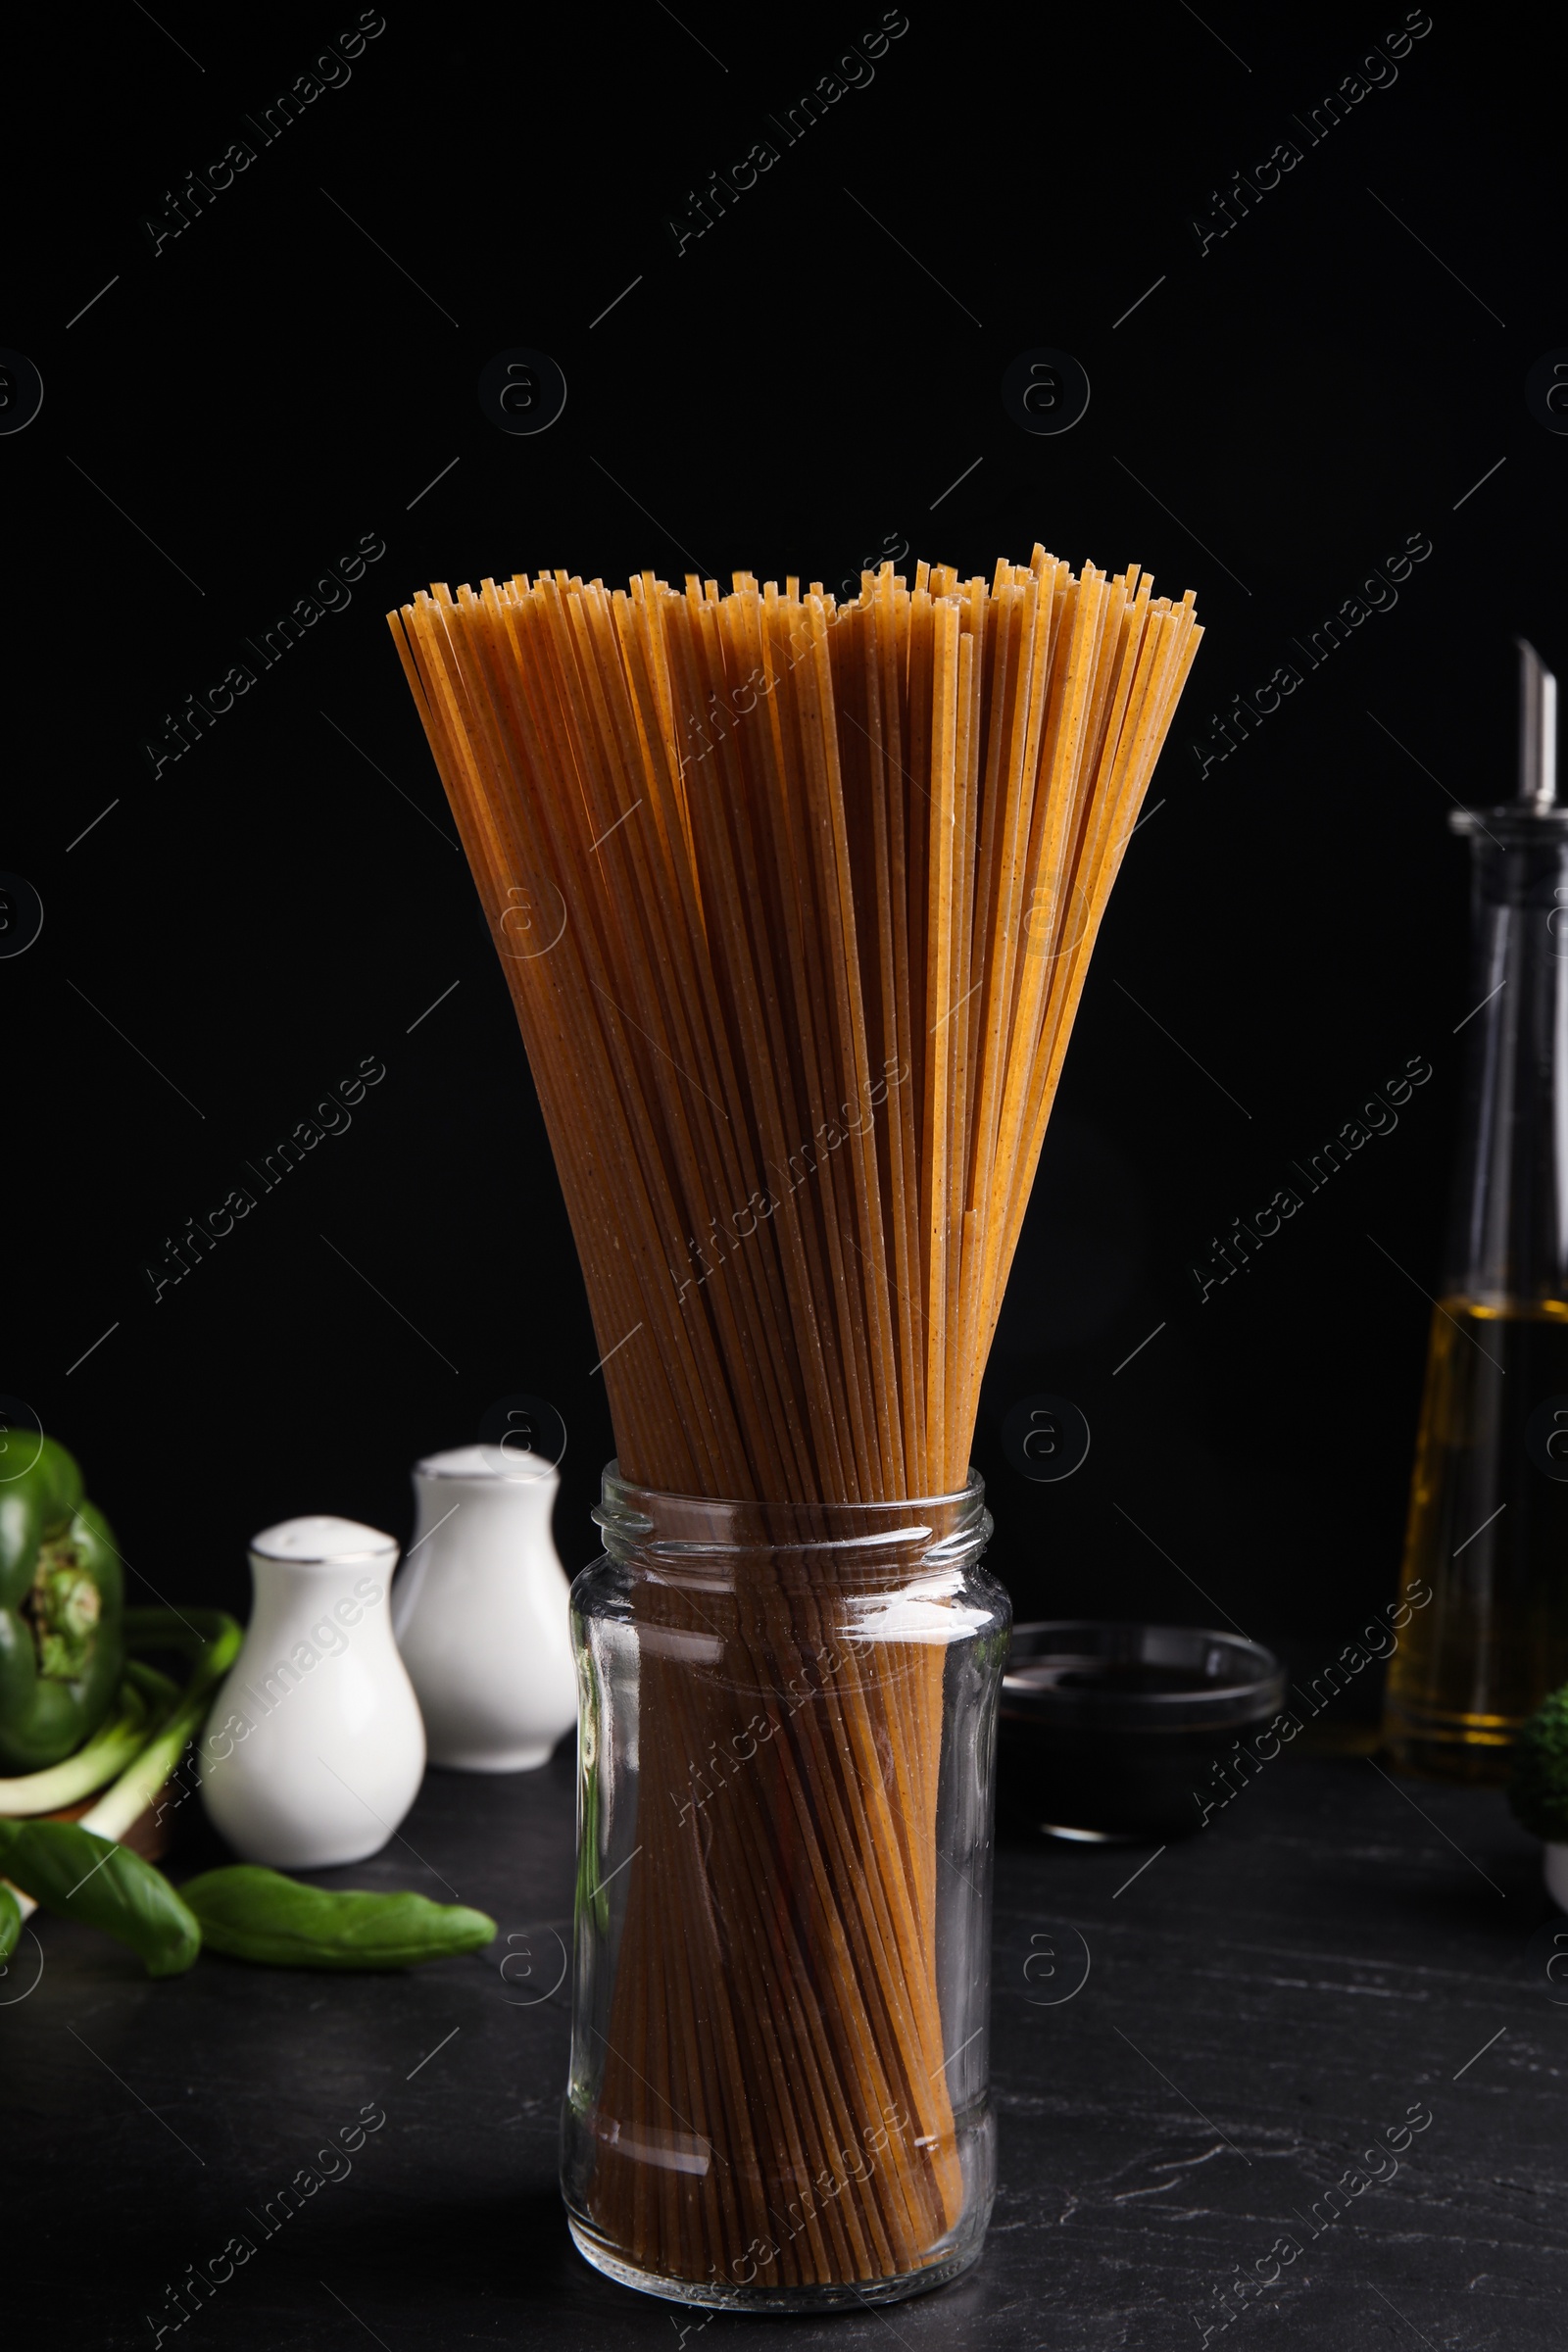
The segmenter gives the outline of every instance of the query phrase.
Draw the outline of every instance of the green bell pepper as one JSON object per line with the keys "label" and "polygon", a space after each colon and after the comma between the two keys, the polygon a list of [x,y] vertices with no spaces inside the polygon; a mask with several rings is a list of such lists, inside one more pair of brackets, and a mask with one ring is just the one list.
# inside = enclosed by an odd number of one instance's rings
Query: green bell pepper
{"label": "green bell pepper", "polygon": [[45,1436],[31,1468],[0,1486],[0,1771],[25,1774],[49,1767],[71,1753],[98,1728],[114,1702],[123,1671],[122,1586],[120,1556],[105,1519],[83,1496],[80,1469],[63,1446]]}

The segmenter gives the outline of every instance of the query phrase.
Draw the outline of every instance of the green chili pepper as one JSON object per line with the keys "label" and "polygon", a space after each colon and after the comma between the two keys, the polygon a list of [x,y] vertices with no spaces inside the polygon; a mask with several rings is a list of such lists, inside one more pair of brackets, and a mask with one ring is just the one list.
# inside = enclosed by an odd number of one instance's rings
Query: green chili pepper
{"label": "green chili pepper", "polygon": [[104,1517],[83,1496],[80,1471],[66,1447],[45,1436],[30,1467],[0,1485],[0,1772],[28,1774],[55,1764],[84,1741],[109,1713],[122,1680],[122,1658],[121,1559]]}
{"label": "green chili pepper", "polygon": [[166,1878],[135,1852],[74,1824],[45,1821],[0,1821],[0,1873],[46,1908],[98,1929],[132,1947],[144,1961],[149,1976],[159,1978],[180,1974],[192,1965],[202,1945],[198,1922]]}
{"label": "green chili pepper", "polygon": [[20,1908],[10,1888],[0,1884],[0,1970],[7,1963],[15,1950],[20,1937],[23,1922]]}
{"label": "green chili pepper", "polygon": [[306,1885],[261,1866],[233,1865],[211,1871],[185,1884],[181,1895],[199,1921],[206,1946],[239,1958],[271,1965],[332,1970],[391,1970],[481,1949],[495,1939],[497,1924],[485,1914],[461,1905],[440,1905],[412,1892],[333,1891]]}

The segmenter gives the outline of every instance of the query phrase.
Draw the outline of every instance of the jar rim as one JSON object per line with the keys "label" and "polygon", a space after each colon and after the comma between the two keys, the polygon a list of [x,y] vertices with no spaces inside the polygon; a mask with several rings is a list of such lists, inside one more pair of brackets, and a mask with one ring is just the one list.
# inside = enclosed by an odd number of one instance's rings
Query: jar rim
{"label": "jar rim", "polygon": [[754,1497],[711,1497],[662,1490],[622,1478],[614,1459],[603,1471],[600,1502],[592,1514],[612,1556],[640,1555],[696,1560],[773,1552],[862,1556],[896,1550],[906,1558],[914,1546],[944,1563],[980,1556],[992,1533],[992,1521],[984,1503],[984,1479],[972,1464],[965,1485],[952,1494],[877,1500],[772,1501]]}
{"label": "jar rim", "polygon": [[664,1489],[622,1476],[616,1456],[606,1465],[602,1474],[602,1494],[613,1489],[622,1494],[645,1494],[659,1499],[719,1509],[756,1509],[773,1513],[836,1511],[905,1511],[943,1504],[952,1505],[984,1499],[984,1478],[972,1463],[963,1486],[949,1493],[883,1499],[817,1498],[808,1501],[752,1497],[704,1495],[678,1489]]}

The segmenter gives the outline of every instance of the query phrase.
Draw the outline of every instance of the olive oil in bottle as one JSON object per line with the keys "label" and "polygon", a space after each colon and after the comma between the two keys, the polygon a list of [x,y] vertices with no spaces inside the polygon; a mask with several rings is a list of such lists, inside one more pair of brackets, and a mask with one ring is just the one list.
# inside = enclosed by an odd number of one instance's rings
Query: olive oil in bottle
{"label": "olive oil in bottle", "polygon": [[1449,1296],[1434,1312],[1407,1532],[1403,1600],[1410,1612],[1390,1666],[1386,1734],[1402,1763],[1438,1777],[1493,1782],[1506,1777],[1512,1739],[1548,1690],[1568,1680],[1568,1305],[1552,1300],[1527,1310],[1494,1309]]}

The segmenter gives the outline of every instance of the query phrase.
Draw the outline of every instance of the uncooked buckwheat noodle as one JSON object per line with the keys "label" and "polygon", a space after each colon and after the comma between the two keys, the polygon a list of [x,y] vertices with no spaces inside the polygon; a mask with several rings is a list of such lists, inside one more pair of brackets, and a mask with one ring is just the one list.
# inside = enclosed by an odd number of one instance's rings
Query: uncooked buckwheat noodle
{"label": "uncooked buckwheat noodle", "polygon": [[[580,1254],[625,1479],[668,1494],[819,1506],[947,1495],[964,1485],[981,1380],[1099,922],[1202,631],[1133,567],[1112,578],[1035,551],[1027,568],[1000,562],[991,582],[919,564],[911,589],[885,564],[851,605],[736,573],[731,595],[690,576],[681,595],[646,572],[623,594],[561,573],[420,595],[389,619],[507,970]],[[834,1586],[798,1551],[776,1565],[638,1593],[639,1853],[618,1876],[619,1952],[593,2115],[592,2223],[627,2261],[672,2279],[793,2287],[895,2278],[937,2262],[964,2194],[936,1982],[937,1801],[945,1669],[941,1640],[885,1640],[838,1653]],[[733,1762],[751,1706],[753,1756]]]}

